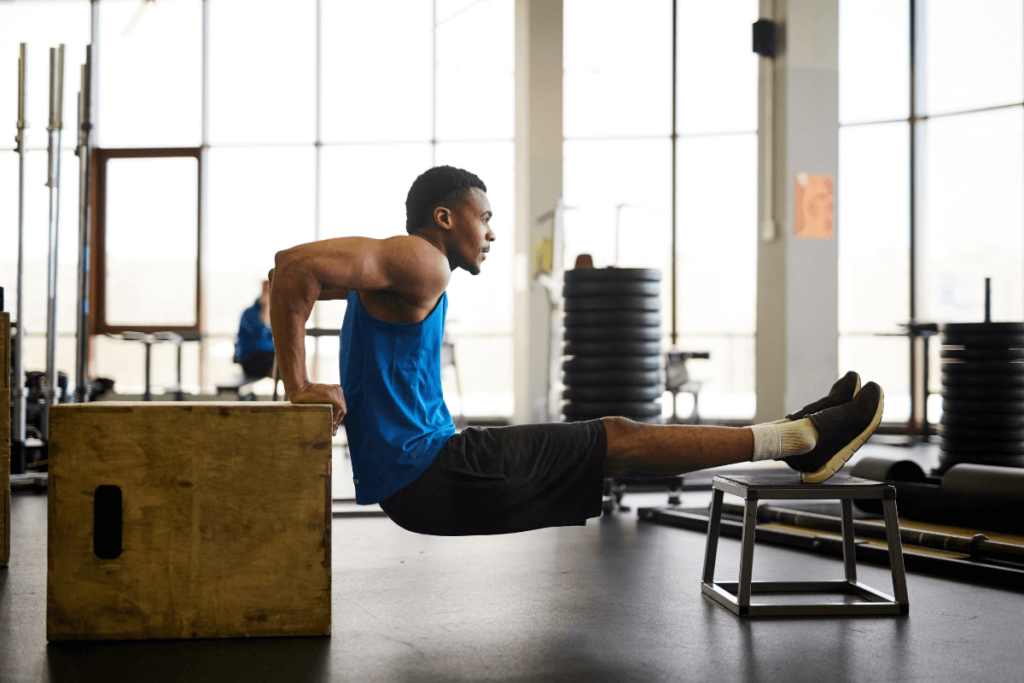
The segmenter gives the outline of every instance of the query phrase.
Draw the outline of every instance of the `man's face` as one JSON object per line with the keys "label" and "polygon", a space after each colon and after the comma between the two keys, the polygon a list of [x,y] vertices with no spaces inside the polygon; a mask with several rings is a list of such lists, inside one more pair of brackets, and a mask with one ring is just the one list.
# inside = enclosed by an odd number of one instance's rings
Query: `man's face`
{"label": "man's face", "polygon": [[469,194],[452,211],[452,231],[453,243],[450,250],[449,259],[453,267],[461,267],[474,276],[479,274],[481,265],[490,249],[490,245],[496,238],[490,227],[492,213],[487,194],[478,188],[472,188]]}

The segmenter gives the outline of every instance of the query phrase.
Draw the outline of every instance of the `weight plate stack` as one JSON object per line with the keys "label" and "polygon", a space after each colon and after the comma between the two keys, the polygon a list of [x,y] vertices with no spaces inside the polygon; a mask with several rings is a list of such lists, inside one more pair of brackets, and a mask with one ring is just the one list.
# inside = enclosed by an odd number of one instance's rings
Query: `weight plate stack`
{"label": "weight plate stack", "polygon": [[939,425],[940,461],[936,474],[942,474],[955,464],[964,463],[1024,467],[1024,323],[961,323],[940,325],[941,343],[943,413]]}
{"label": "weight plate stack", "polygon": [[658,402],[664,391],[664,371],[661,347],[661,271],[656,269],[582,268],[566,272],[563,293],[565,303],[563,380],[564,385],[562,413],[566,421],[588,420],[608,416],[624,416],[641,422],[656,423],[661,421],[661,406]]}

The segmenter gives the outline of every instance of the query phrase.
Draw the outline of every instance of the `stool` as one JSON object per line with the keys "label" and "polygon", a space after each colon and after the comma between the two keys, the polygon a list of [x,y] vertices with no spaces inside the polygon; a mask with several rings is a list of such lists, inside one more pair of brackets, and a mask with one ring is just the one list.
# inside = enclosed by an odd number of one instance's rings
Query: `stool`
{"label": "stool", "polygon": [[[718,475],[712,480],[713,498],[709,523],[702,587],[702,593],[738,616],[908,615],[909,607],[894,488],[886,484],[839,474],[821,484],[804,484],[796,472],[753,475]],[[759,499],[817,500],[840,499],[842,507],[842,528],[845,580],[799,581],[752,581],[752,568],[755,543],[756,508]],[[857,581],[852,503],[853,499],[881,499],[883,507],[895,598]],[[744,499],[739,582],[714,582],[714,574],[724,495],[729,493]],[[827,602],[812,604],[751,604],[751,595],[759,593],[846,593],[863,599],[856,602]]]}

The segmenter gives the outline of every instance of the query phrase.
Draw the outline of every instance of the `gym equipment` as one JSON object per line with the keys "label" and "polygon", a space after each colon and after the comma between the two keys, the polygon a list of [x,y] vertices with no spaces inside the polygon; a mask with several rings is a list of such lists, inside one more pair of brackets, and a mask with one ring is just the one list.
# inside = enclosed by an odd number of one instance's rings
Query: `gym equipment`
{"label": "gym equipment", "polygon": [[59,48],[50,48],[49,114],[48,137],[48,172],[46,185],[49,189],[49,214],[48,237],[46,352],[46,384],[44,389],[45,405],[42,420],[42,438],[45,443],[49,444],[49,408],[59,401],[57,393],[57,372],[55,355],[57,334],[56,307],[57,285],[58,249],[60,157],[61,147],[63,100],[64,45],[60,43]]}
{"label": "gym equipment", "polygon": [[561,411],[566,420],[578,420],[617,415],[646,421],[658,419],[662,408],[656,401],[663,395],[665,376],[662,368],[660,299],[661,271],[654,269],[634,269],[578,267],[565,273],[563,291],[565,311],[564,354],[571,357],[563,362],[564,404]]}
{"label": "gym equipment", "polygon": [[[3,306],[0,302],[0,568],[8,565],[10,554],[10,511],[11,495],[10,472],[11,459],[10,422],[11,410],[10,402],[11,396],[10,373],[11,348],[10,321],[9,314],[2,311]],[[1,303],[3,289],[0,287],[0,301]]]}
{"label": "gym equipment", "polygon": [[24,356],[23,352],[25,331],[23,301],[24,260],[25,150],[24,131],[28,124],[25,115],[26,89],[26,43],[20,43],[17,134],[15,138],[19,164],[18,199],[18,260],[16,282],[16,301],[15,305],[16,329],[11,355],[13,360],[13,384],[10,395],[13,405],[11,432],[11,452],[6,466],[13,466],[14,472],[21,474],[25,472],[26,460],[26,401]]}
{"label": "gym equipment", "polygon": [[106,333],[109,338],[139,342],[145,345],[145,388],[142,401],[152,401],[151,378],[151,348],[154,343],[173,343],[177,348],[176,376],[177,380],[176,386],[172,388],[174,392],[174,401],[185,401],[182,385],[182,345],[185,340],[180,334],[172,331],[156,332],[152,334],[131,331],[127,331],[117,335]]}
{"label": "gym equipment", "polygon": [[[1024,507],[1024,470],[999,466],[959,463],[953,465],[940,477],[927,475],[921,467],[913,461],[875,456],[868,456],[859,460],[852,469],[852,476],[884,482],[894,486],[900,498],[902,514],[905,518],[926,522],[976,528],[1013,534],[1024,534],[1024,517],[1020,512]],[[870,501],[858,501],[856,506],[868,513],[877,513],[880,509]]]}
{"label": "gym equipment", "polygon": [[84,639],[181,639],[270,636],[328,635],[331,627],[331,415],[330,406],[248,402],[172,403],[93,402],[52,407],[48,526],[47,637],[51,640]]}
{"label": "gym equipment", "polygon": [[[700,424],[699,407],[699,394],[702,382],[691,379],[685,363],[690,359],[710,359],[710,352],[689,352],[669,351],[666,355],[666,389],[672,393],[672,401],[673,413],[669,423],[676,424],[684,423],[693,424]],[[691,415],[684,421],[680,419],[677,413],[677,396],[680,392],[692,394],[694,403]]]}
{"label": "gym equipment", "polygon": [[[803,485],[796,474],[788,473],[753,475],[720,475],[713,478],[713,498],[708,527],[706,552],[701,593],[739,616],[901,615],[910,614],[896,504],[896,490],[891,486],[840,474],[823,484]],[[840,499],[842,507],[842,550],[845,572],[845,580],[805,581],[752,581],[752,574],[757,508],[759,499],[790,499],[805,500]],[[852,501],[863,497],[883,501],[885,528],[895,598],[857,581],[856,556]],[[744,503],[739,580],[735,582],[714,582],[718,538],[721,527],[724,492],[744,498]],[[752,603],[751,596],[760,593],[842,593],[859,597],[862,601],[807,604]]]}
{"label": "gym equipment", "polygon": [[89,400],[90,383],[87,376],[89,349],[89,308],[90,248],[90,207],[89,196],[91,152],[91,85],[92,51],[90,44],[86,48],[86,62],[81,68],[81,86],[78,102],[78,142],[75,153],[79,158],[79,257],[77,277],[76,354],[75,397],[77,402],[84,403]]}
{"label": "gym equipment", "polygon": [[991,322],[990,280],[986,278],[985,323],[953,323],[940,325],[941,341],[943,414],[939,425],[940,464],[933,474],[940,475],[951,471],[960,463],[1024,468],[1024,323]]}

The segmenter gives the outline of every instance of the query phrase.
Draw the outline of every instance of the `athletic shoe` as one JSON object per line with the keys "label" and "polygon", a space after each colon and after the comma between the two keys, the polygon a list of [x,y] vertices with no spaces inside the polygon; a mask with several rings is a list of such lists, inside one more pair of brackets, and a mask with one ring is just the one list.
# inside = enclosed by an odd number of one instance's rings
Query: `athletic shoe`
{"label": "athletic shoe", "polygon": [[850,401],[861,389],[861,378],[856,372],[850,371],[833,384],[827,396],[806,406],[795,413],[785,416],[792,421],[799,420],[826,409],[842,405]]}
{"label": "athletic shoe", "polygon": [[825,481],[841,469],[850,458],[866,441],[880,423],[884,404],[883,392],[875,382],[869,382],[853,399],[846,404],[811,414],[809,418],[818,433],[816,448],[805,454],[782,459],[793,469],[801,473],[801,480],[806,483],[819,483]]}

